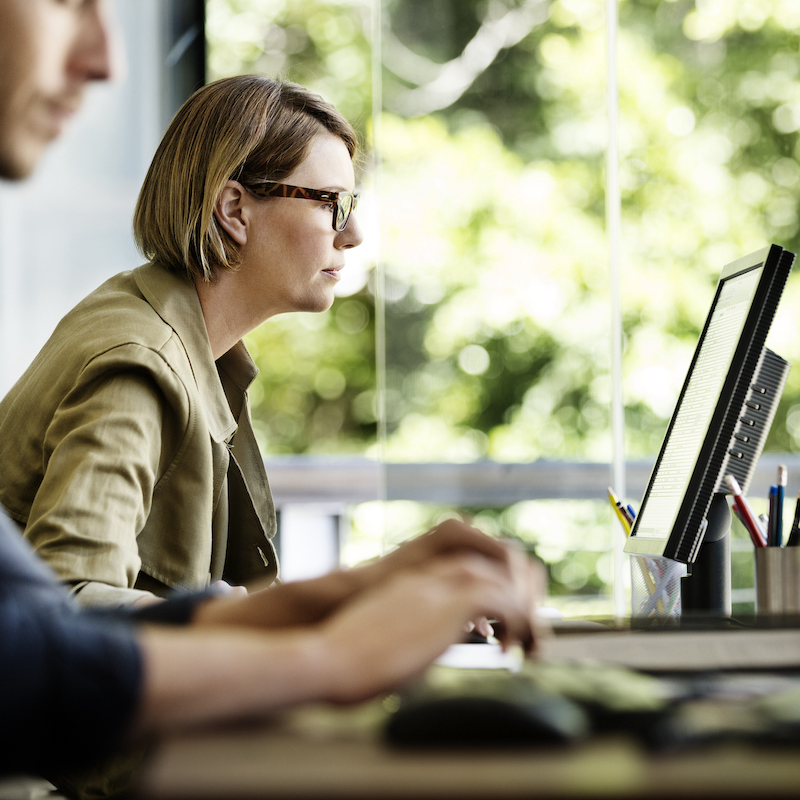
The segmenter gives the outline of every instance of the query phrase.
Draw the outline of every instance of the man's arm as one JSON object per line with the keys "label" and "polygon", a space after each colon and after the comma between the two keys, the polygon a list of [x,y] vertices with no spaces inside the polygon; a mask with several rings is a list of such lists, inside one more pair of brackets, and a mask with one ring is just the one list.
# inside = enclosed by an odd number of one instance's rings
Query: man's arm
{"label": "man's arm", "polygon": [[[187,727],[212,721],[256,716],[299,703],[313,701],[354,703],[396,688],[427,667],[447,647],[461,638],[466,622],[481,614],[502,620],[508,642],[517,641],[528,647],[532,638],[532,614],[526,593],[509,585],[505,571],[496,562],[471,553],[438,557],[421,569],[401,571],[384,584],[363,592],[320,623],[294,629],[262,632],[248,628],[196,627],[181,631],[143,630],[141,639],[144,667],[144,688],[136,730],[153,732]],[[222,601],[210,599],[209,606]]]}
{"label": "man's arm", "polygon": [[0,774],[27,772],[41,774],[64,768],[75,768],[100,758],[121,744],[130,728],[138,706],[142,681],[140,649],[133,628],[118,621],[104,620],[77,612],[57,584],[40,581],[14,585],[0,579],[0,707],[2,711],[0,730]]}
{"label": "man's arm", "polygon": [[[461,635],[467,621],[483,614],[502,621],[507,640],[530,644],[532,626],[531,589],[522,578],[511,582],[504,562],[470,550],[447,552],[422,564],[389,572],[385,580],[352,593],[346,601],[336,594],[336,606],[319,621],[279,630],[259,630],[255,625],[260,598],[232,599],[187,595],[144,609],[136,615],[152,621],[182,623],[200,616],[200,622],[181,628],[144,624],[138,631],[118,616],[79,613],[49,572],[0,512],[0,700],[5,718],[0,735],[0,773],[27,771],[36,773],[91,763],[121,744],[124,737],[261,714],[306,701],[355,702],[395,688],[423,669]],[[203,623],[201,610],[216,621]],[[226,611],[215,616],[215,607]]]}

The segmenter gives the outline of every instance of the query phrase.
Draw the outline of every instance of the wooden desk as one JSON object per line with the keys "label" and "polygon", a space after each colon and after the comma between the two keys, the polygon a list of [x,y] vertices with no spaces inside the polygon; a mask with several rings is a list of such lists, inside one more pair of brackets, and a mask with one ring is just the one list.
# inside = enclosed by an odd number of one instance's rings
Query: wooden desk
{"label": "wooden desk", "polygon": [[428,751],[397,751],[382,744],[375,729],[356,731],[344,724],[339,733],[330,722],[317,727],[293,724],[291,717],[274,726],[212,732],[164,741],[146,770],[137,795],[138,800],[192,800],[260,798],[315,798],[419,799],[536,798],[755,798],[800,797],[800,748],[760,749],[741,744],[718,746],[692,754],[650,756],[634,742],[621,738],[598,738],[578,746],[498,752],[480,751],[451,753]]}
{"label": "wooden desk", "polygon": [[[268,725],[176,737],[162,743],[143,773],[138,800],[219,800],[311,798],[321,800],[349,798],[435,800],[476,800],[480,798],[727,798],[800,797],[800,746],[769,747],[730,743],[681,753],[651,754],[630,738],[595,737],[579,745],[495,751],[485,750],[453,752],[429,750],[406,751],[391,748],[382,741],[381,733],[387,712],[378,701],[352,710],[311,708],[291,713]],[[554,664],[590,659],[587,668],[596,674],[600,663],[649,670],[658,665],[668,670],[682,667],[705,674],[708,669],[753,670],[760,675],[800,665],[800,631],[783,630],[704,632],[617,632],[556,637],[542,647]]]}

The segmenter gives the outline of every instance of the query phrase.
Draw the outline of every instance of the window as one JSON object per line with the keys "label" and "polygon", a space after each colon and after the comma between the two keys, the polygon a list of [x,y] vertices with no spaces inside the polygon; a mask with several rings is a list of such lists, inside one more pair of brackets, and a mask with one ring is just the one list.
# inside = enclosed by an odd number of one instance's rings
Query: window
{"label": "window", "polygon": [[[798,249],[800,58],[795,44],[800,14],[791,2],[721,2],[710,0],[511,0],[414,0],[269,3],[213,0],[208,1],[211,77],[253,70],[288,76],[321,92],[360,126],[367,143],[363,211],[371,239],[351,262],[351,281],[328,317],[268,324],[252,336],[254,348],[267,355],[260,402],[263,442],[266,452],[357,453],[384,460],[386,497],[406,497],[379,508],[356,506],[355,531],[373,529],[383,517],[389,544],[459,508],[492,531],[521,538],[550,565],[553,602],[566,613],[611,612],[613,583],[626,580],[619,533],[604,497],[608,473],[590,469],[628,458],[628,500],[640,496],[695,344],[721,266],[772,241]],[[800,442],[800,378],[788,385],[768,448],[793,452]],[[790,282],[771,345],[792,361],[800,344],[790,314],[800,288]],[[734,526],[735,599],[748,600],[752,579],[749,545]],[[609,246],[607,214],[618,189],[621,236],[618,251]],[[612,441],[615,383],[624,406],[624,446]],[[622,331],[620,372],[612,368],[614,332]],[[555,488],[548,476],[566,465],[563,482]],[[616,58],[617,74],[609,73],[609,47]]]}

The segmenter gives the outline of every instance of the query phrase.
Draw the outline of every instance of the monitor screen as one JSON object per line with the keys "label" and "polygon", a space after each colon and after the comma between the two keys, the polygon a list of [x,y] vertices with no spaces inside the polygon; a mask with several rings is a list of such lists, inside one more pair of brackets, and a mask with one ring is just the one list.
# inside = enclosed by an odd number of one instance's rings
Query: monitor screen
{"label": "monitor screen", "polygon": [[[703,523],[715,491],[724,491],[721,474],[733,457],[744,458],[744,452],[757,459],[766,433],[762,420],[760,443],[757,454],[747,446],[752,431],[741,432],[742,425],[756,425],[743,415],[752,401],[753,383],[761,363],[766,338],[795,255],[773,245],[728,265],[723,269],[712,304],[625,550],[630,553],[663,556],[687,563],[693,562],[702,541]],[[744,441],[741,450],[736,447],[738,440]]]}

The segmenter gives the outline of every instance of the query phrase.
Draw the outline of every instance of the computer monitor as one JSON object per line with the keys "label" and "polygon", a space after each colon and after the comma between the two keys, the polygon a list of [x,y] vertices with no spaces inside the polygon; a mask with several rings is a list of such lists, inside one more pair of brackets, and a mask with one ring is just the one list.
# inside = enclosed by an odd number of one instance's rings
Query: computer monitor
{"label": "computer monitor", "polygon": [[626,553],[664,557],[688,564],[694,563],[706,529],[709,511],[714,493],[727,493],[723,476],[731,471],[746,491],[773,417],[789,366],[764,345],[795,255],[774,244],[730,264],[723,268],[711,307],[626,546]]}

